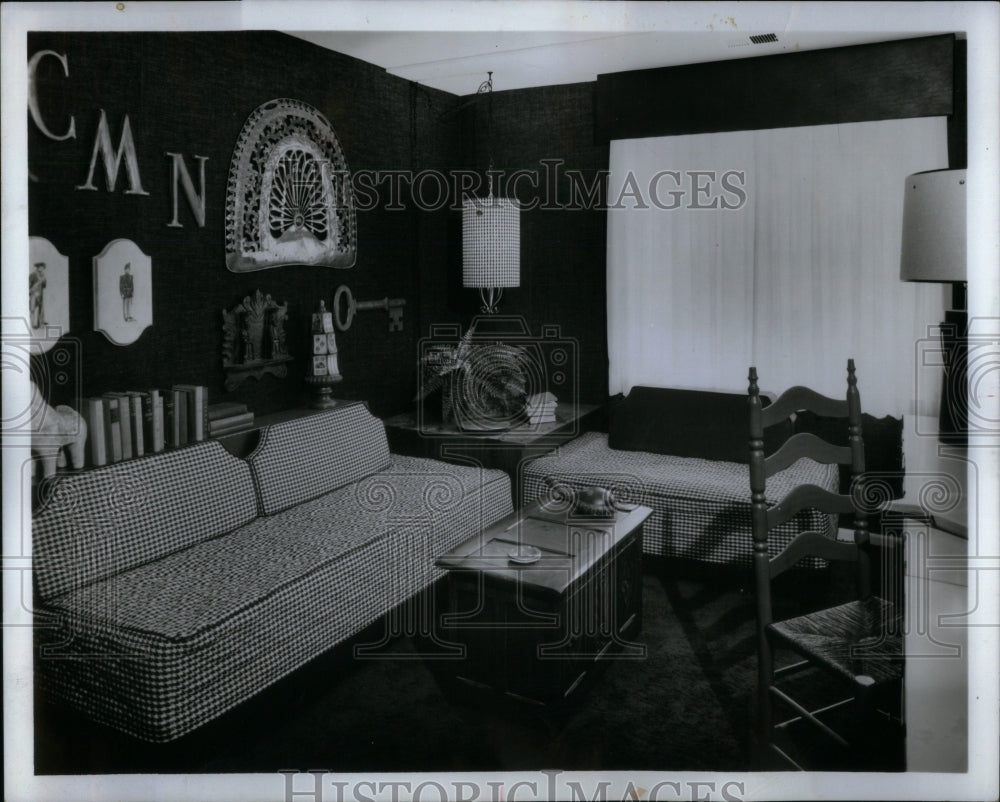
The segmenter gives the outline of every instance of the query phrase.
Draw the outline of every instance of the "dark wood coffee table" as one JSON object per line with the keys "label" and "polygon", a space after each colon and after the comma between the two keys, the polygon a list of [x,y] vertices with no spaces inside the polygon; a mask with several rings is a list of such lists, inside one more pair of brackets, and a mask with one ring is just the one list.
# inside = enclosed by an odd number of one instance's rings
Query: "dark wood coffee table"
{"label": "dark wood coffee table", "polygon": [[[644,647],[632,641],[642,629],[642,525],[652,511],[642,505],[616,511],[614,519],[578,518],[536,501],[465,542],[437,560],[437,565],[448,570],[441,601],[438,638],[464,647],[464,657],[439,666],[461,684],[488,688],[503,694],[543,704],[560,703],[583,686],[610,659],[640,659],[646,655]],[[517,561],[532,546],[541,554],[534,563]]]}

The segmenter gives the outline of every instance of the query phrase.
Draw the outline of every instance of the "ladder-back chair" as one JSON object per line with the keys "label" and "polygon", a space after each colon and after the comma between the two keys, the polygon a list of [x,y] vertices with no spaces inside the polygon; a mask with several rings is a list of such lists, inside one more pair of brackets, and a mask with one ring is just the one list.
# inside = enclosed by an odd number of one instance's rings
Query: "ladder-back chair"
{"label": "ladder-back chair", "polygon": [[[766,766],[778,755],[797,769],[804,768],[792,734],[810,723],[840,748],[847,768],[893,765],[896,757],[888,758],[885,732],[900,731],[897,715],[902,691],[902,643],[895,606],[871,593],[870,538],[863,500],[864,449],[861,425],[861,406],[853,360],[848,360],[846,400],[831,399],[802,386],[792,387],[766,408],[762,406],[755,366],[749,372],[750,475],[754,566],[757,608],[758,682],[758,760]],[[836,606],[779,621],[773,620],[771,583],[806,557],[818,557],[828,561],[848,560],[857,564],[857,599]],[[766,500],[767,478],[805,457],[826,464],[850,465],[851,491],[841,495],[812,485],[800,485],[771,507]],[[778,554],[769,553],[768,532],[805,508],[832,514],[853,513],[853,540],[842,540],[814,531],[802,532]],[[764,429],[786,421],[804,409],[824,417],[843,418],[848,431],[848,446],[836,446],[808,432],[795,434],[770,456],[764,456]],[[847,696],[832,702],[817,699],[816,684],[802,681],[831,675],[847,688]],[[797,656],[796,661],[776,668],[775,649]],[[791,709],[792,717],[776,723],[774,711],[780,705]]]}

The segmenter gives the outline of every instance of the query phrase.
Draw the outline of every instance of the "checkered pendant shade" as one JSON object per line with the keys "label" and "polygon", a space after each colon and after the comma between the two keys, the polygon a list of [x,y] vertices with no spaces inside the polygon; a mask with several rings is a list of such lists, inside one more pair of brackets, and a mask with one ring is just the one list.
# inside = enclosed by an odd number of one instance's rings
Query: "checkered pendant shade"
{"label": "checkered pendant shade", "polygon": [[519,207],[512,199],[491,197],[484,198],[467,198],[463,203],[463,286],[474,288],[496,288],[519,287],[520,275],[520,230]]}

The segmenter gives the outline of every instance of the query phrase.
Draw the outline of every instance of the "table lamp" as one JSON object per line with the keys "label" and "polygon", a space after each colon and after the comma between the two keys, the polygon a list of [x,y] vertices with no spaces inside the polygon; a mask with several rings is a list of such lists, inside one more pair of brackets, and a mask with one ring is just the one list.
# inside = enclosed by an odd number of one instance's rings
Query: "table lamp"
{"label": "table lamp", "polygon": [[917,172],[906,178],[905,189],[900,275],[901,280],[952,283],[952,309],[946,312],[941,334],[945,365],[940,418],[940,434],[964,441],[968,428],[968,405],[966,384],[967,330],[966,295],[967,267],[966,234],[966,169]]}

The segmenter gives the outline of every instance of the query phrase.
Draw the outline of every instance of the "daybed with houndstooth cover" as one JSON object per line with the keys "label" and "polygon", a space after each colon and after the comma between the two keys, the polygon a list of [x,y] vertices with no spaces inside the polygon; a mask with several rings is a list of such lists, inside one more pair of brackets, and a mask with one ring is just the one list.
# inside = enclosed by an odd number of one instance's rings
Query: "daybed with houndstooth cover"
{"label": "daybed with houndstooth cover", "polygon": [[[649,506],[654,511],[644,526],[644,553],[718,564],[751,565],[752,543],[749,475],[747,461],[749,450],[745,395],[702,391],[634,387],[627,398],[612,407],[608,433],[587,432],[550,455],[531,461],[523,471],[523,496],[526,503],[546,493],[553,483],[575,488],[602,486],[613,490],[619,499]],[[768,503],[775,503],[798,484],[812,484],[838,491],[837,466],[822,465],[809,460],[801,460],[768,480]],[[776,531],[769,545],[778,551],[798,532],[809,529],[835,534],[836,518],[816,512],[805,512]],[[771,454],[792,432],[776,428],[767,432],[765,449]],[[806,567],[821,567],[823,561],[804,561]]]}
{"label": "daybed with houndstooth cover", "polygon": [[43,688],[91,717],[142,739],[157,742],[174,740],[250,697],[324,651],[355,634],[432,583],[442,573],[433,560],[470,535],[511,512],[509,479],[505,473],[389,454],[383,425],[361,404],[352,404],[266,428],[254,453],[244,462],[213,440],[61,478],[33,520],[34,566],[41,646],[36,661],[36,677]]}

